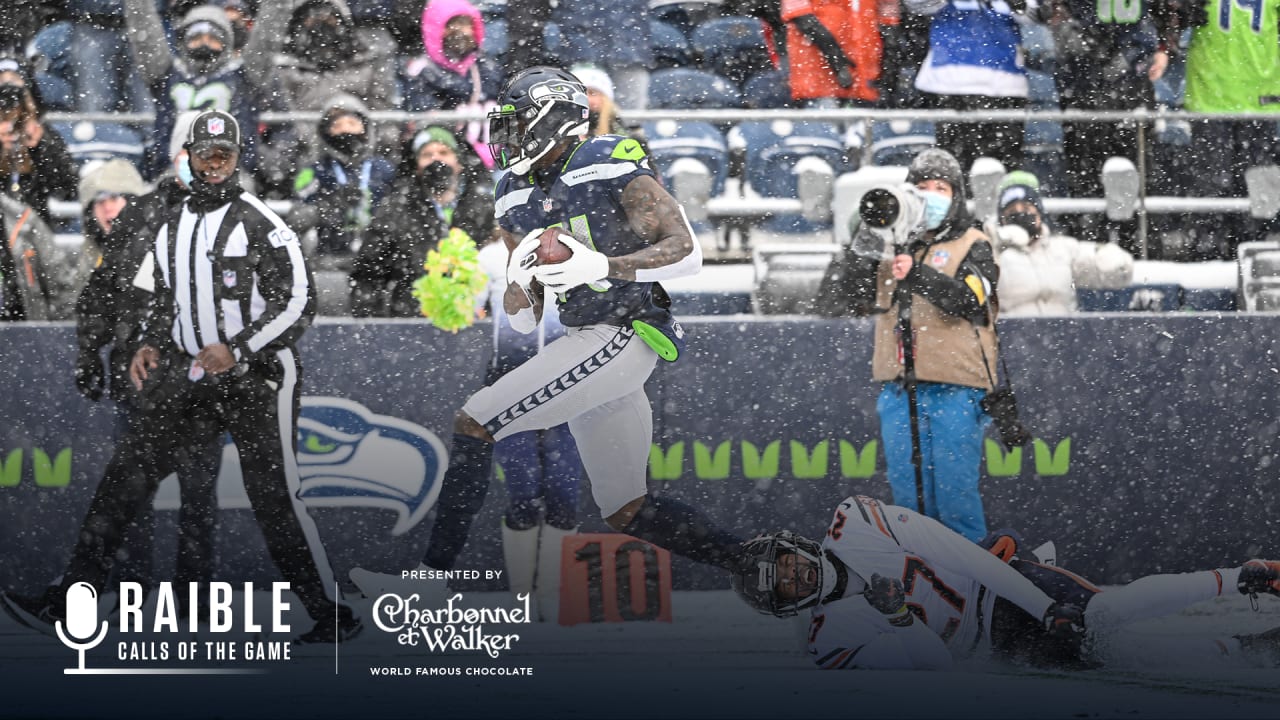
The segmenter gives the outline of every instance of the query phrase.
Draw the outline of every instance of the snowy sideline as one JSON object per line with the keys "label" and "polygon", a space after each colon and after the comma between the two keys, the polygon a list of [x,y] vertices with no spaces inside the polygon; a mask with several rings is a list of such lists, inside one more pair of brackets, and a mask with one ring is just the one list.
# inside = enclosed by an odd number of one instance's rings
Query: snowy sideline
{"label": "snowy sideline", "polygon": [[[1234,596],[1200,604],[1178,615],[1129,627],[1108,650],[1109,669],[1077,673],[1028,671],[974,659],[948,674],[875,671],[825,672],[813,669],[803,653],[804,623],[757,616],[726,592],[675,593],[673,623],[519,626],[520,642],[496,661],[478,653],[427,653],[421,648],[406,648],[368,622],[364,634],[335,653],[332,645],[296,649],[290,661],[270,665],[263,674],[226,676],[104,677],[64,676],[61,669],[75,665],[75,654],[54,639],[33,633],[0,615],[0,675],[3,679],[1,717],[114,717],[149,718],[241,716],[281,718],[479,717],[637,717],[1046,718],[1243,718],[1280,716],[1280,671],[1237,667],[1212,653],[1196,656],[1175,649],[1198,639],[1211,648],[1211,638],[1280,626],[1280,600],[1263,597],[1255,614],[1244,597]],[[531,667],[532,677],[373,676],[371,667]],[[107,642],[88,653],[88,667],[111,665],[117,633],[113,621]],[[466,596],[476,607],[508,603],[506,593],[479,593]],[[298,611],[290,618],[295,632],[308,626]],[[229,639],[202,628],[198,639]],[[270,596],[259,592],[254,603],[265,608]]]}

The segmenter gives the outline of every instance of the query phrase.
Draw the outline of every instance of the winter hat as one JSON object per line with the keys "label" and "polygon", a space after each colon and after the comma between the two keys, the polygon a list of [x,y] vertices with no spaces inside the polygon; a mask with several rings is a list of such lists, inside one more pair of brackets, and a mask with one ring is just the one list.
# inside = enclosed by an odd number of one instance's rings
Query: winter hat
{"label": "winter hat", "polygon": [[569,71],[579,79],[586,88],[590,89],[594,88],[611,100],[614,100],[614,85],[609,75],[604,70],[592,65],[576,65]]}
{"label": "winter hat", "polygon": [[190,35],[202,33],[209,33],[217,36],[224,46],[230,43],[233,34],[231,25],[223,9],[211,4],[206,4],[194,8],[183,17],[179,25],[178,34],[179,38],[184,41]]}
{"label": "winter hat", "polygon": [[121,195],[140,195],[146,192],[146,187],[139,173],[132,163],[123,159],[117,158],[108,161],[91,170],[80,180],[78,188],[78,198],[83,212],[87,211],[102,192]]}
{"label": "winter hat", "polygon": [[997,213],[1002,214],[1006,207],[1015,202],[1022,201],[1031,203],[1043,218],[1045,211],[1039,191],[1039,182],[1034,174],[1024,171],[1015,171],[1007,174],[998,185],[998,191]]}
{"label": "winter hat", "polygon": [[186,141],[191,132],[191,128],[196,118],[200,115],[199,111],[190,111],[180,113],[174,123],[170,137],[168,158],[171,162],[183,149]]}
{"label": "winter hat", "polygon": [[458,148],[458,144],[454,135],[447,130],[438,126],[430,126],[416,133],[412,141],[412,149],[415,154],[426,144],[434,142],[440,143],[445,145],[456,152]]}
{"label": "winter hat", "polygon": [[967,197],[965,188],[963,172],[957,159],[950,153],[940,148],[932,147],[921,151],[913,159],[909,167],[906,182],[913,185],[925,180],[933,179],[946,181],[951,187],[955,197]]}
{"label": "winter hat", "polygon": [[219,110],[207,110],[197,115],[192,124],[185,146],[192,153],[208,148],[220,146],[239,149],[241,145],[240,130],[234,117],[227,113]]}

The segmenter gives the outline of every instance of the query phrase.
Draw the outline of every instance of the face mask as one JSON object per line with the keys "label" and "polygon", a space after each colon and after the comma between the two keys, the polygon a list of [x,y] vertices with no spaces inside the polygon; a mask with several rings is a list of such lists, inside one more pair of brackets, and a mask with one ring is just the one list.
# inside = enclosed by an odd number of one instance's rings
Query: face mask
{"label": "face mask", "polygon": [[358,157],[362,154],[365,144],[365,138],[364,134],[348,133],[327,136],[326,143],[337,152],[350,158]]}
{"label": "face mask", "polygon": [[951,207],[952,199],[936,192],[924,191],[920,193],[924,200],[924,215],[925,227],[930,230],[937,229],[945,219]]}
{"label": "face mask", "polygon": [[205,72],[217,62],[220,56],[221,52],[210,47],[202,45],[194,48],[188,48],[186,51],[186,56],[194,70],[198,72]]}
{"label": "face mask", "polygon": [[307,57],[318,66],[327,68],[336,66],[339,60],[343,58],[344,39],[338,27],[326,24],[321,24],[306,31],[305,50]]}
{"label": "face mask", "polygon": [[186,187],[190,188],[194,179],[188,156],[184,156],[178,161],[176,170],[178,178]]}
{"label": "face mask", "polygon": [[1038,237],[1040,230],[1039,218],[1036,214],[1025,212],[1015,212],[1005,216],[1002,220],[1002,224],[1007,225],[1013,225],[1023,228],[1033,240]]}
{"label": "face mask", "polygon": [[419,182],[426,191],[433,195],[441,193],[448,189],[453,179],[453,168],[441,161],[433,161],[422,170],[419,176]]}

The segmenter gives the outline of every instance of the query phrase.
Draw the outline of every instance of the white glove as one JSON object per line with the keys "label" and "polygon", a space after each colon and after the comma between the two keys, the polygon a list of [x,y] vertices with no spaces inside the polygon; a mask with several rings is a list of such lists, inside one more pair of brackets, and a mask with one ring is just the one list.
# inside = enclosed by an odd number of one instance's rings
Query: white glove
{"label": "white glove", "polygon": [[1030,245],[1031,239],[1029,233],[1022,227],[1015,225],[1002,225],[997,228],[996,232],[1003,247],[1009,247],[1024,250]]}
{"label": "white glove", "polygon": [[507,267],[506,274],[508,282],[517,284],[528,292],[533,278],[532,269],[536,260],[535,253],[539,246],[539,239],[542,229],[536,229],[527,234],[511,252]]}
{"label": "white glove", "polygon": [[561,294],[581,285],[592,283],[604,279],[609,273],[608,257],[603,254],[584,245],[571,236],[562,233],[560,240],[573,251],[570,258],[558,264],[536,266],[532,272],[533,276],[556,294]]}

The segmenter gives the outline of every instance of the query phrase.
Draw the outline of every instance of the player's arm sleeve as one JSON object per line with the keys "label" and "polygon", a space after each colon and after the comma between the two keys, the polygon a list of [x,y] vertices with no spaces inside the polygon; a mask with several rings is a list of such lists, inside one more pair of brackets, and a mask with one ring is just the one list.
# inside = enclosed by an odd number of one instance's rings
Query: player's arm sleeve
{"label": "player's arm sleeve", "polygon": [[914,263],[910,277],[915,293],[920,295],[948,315],[964,318],[976,323],[986,324],[988,301],[994,297],[999,276],[999,269],[990,243],[983,238],[973,244],[955,277],[949,276],[924,263]]}
{"label": "player's arm sleeve", "polygon": [[907,519],[890,519],[893,532],[906,551],[934,564],[971,577],[998,595],[1014,603],[1035,618],[1042,618],[1054,601],[1024,576],[985,549],[961,536],[933,519],[903,508],[895,508],[896,514]]}
{"label": "player's arm sleeve", "polygon": [[259,260],[256,270],[259,278],[259,289],[266,303],[266,310],[231,340],[232,351],[238,361],[245,361],[267,348],[295,344],[309,325],[315,314],[316,298],[314,285],[297,237],[283,222],[255,223],[253,228],[245,227],[251,242],[258,244]]}
{"label": "player's arm sleeve", "polygon": [[657,181],[651,174],[640,174],[628,182],[621,194],[621,203],[633,231],[649,244],[635,253],[609,259],[609,277],[642,282],[658,282],[696,274],[701,270],[703,259],[702,250],[681,206]]}
{"label": "player's arm sleeve", "polygon": [[809,654],[812,660],[821,669],[939,670],[951,668],[953,659],[943,640],[922,621],[903,627],[894,627],[869,607],[862,609],[858,604],[866,605],[860,598],[846,598],[824,608],[814,616],[810,630]]}

